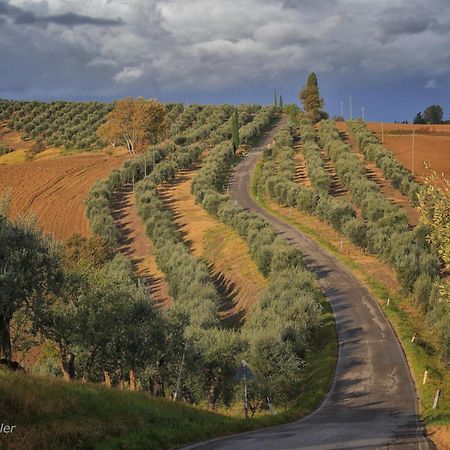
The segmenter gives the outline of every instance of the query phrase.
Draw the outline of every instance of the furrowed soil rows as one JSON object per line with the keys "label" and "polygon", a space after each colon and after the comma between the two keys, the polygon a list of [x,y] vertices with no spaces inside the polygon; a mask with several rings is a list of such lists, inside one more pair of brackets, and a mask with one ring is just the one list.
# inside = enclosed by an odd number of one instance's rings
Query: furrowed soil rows
{"label": "furrowed soil rows", "polygon": [[307,174],[306,164],[305,163],[302,148],[302,144],[301,139],[297,138],[294,141],[295,157],[294,155],[295,172],[294,181],[306,187],[311,187],[311,182]]}
{"label": "furrowed soil rows", "polygon": [[66,239],[76,232],[84,236],[89,235],[89,223],[85,213],[85,201],[92,186],[98,179],[106,178],[113,168],[119,168],[128,157],[127,153],[123,150],[119,150],[116,154],[110,156],[104,153],[86,154],[48,159],[11,165],[0,165],[0,190],[10,190],[12,194],[12,217],[26,213],[32,213],[36,216],[37,222],[45,231],[54,235],[56,239]]}

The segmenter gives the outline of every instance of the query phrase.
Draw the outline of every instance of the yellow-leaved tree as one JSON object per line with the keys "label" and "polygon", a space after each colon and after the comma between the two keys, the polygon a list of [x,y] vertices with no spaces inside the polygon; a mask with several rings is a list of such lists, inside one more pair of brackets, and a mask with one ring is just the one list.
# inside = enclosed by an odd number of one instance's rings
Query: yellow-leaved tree
{"label": "yellow-leaved tree", "polygon": [[165,106],[161,103],[154,99],[147,100],[143,98],[134,99],[129,97],[124,99],[116,101],[114,109],[108,115],[105,123],[99,127],[97,133],[102,141],[108,144],[126,146],[130,154],[134,155],[140,151],[148,144],[155,144],[167,136],[169,123]]}
{"label": "yellow-leaved tree", "polygon": [[[436,172],[431,171],[431,175],[425,179],[425,185],[418,195],[419,203],[419,209],[421,213],[421,221],[430,226],[431,230],[429,237],[430,242],[435,245],[444,264],[450,268],[450,180],[443,175],[438,176]],[[450,282],[443,280],[439,287],[439,303],[435,308],[435,317],[440,324],[439,331],[443,346],[444,354],[448,361],[450,358]]]}

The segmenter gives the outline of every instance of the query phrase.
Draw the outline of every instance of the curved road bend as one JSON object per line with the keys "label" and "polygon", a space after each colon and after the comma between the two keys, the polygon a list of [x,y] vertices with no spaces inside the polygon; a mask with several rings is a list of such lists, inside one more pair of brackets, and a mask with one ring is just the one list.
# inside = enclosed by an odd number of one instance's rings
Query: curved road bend
{"label": "curved road bend", "polygon": [[317,274],[318,280],[333,309],[337,326],[339,345],[339,356],[333,383],[329,393],[320,407],[310,415],[297,422],[195,444],[185,448],[191,449],[264,450],[311,449],[435,449],[433,443],[424,437],[418,416],[416,392],[403,351],[387,320],[375,300],[357,278],[336,259],[308,237],[260,207],[252,198],[249,191],[252,172],[266,145],[271,143],[282,119],[237,166],[230,187],[230,193],[240,206],[259,214],[276,227],[279,233],[299,248],[304,255],[308,268]]}

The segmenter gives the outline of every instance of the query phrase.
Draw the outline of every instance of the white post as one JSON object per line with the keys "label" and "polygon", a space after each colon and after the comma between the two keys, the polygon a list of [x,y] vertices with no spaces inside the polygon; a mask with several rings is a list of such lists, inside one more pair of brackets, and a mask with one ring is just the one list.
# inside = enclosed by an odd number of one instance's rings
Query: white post
{"label": "white post", "polygon": [[414,334],[411,340],[411,343],[414,343],[416,339],[417,335],[417,333],[414,333]]}
{"label": "white post", "polygon": [[388,297],[386,306],[389,307],[390,301],[390,297],[389,299]]}
{"label": "white post", "polygon": [[176,388],[173,399],[173,401],[176,401],[178,394],[180,386],[182,373],[183,368],[185,360],[186,351],[187,347],[187,342],[186,342],[184,347],[180,369],[177,381]]}
{"label": "white post", "polygon": [[423,384],[426,384],[427,379],[428,375],[428,370],[425,370],[423,380]]}
{"label": "white post", "polygon": [[433,404],[433,409],[436,409],[437,407],[437,406],[439,399],[440,394],[440,390],[439,388],[436,392]]}

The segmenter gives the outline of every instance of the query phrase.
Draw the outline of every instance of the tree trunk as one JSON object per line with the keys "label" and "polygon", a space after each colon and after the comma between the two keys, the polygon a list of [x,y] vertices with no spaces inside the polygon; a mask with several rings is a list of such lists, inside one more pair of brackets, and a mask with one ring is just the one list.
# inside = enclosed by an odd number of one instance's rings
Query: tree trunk
{"label": "tree trunk", "polygon": [[212,410],[216,410],[215,409],[217,398],[217,386],[218,382],[217,378],[214,378],[211,383],[210,387],[208,391],[208,408]]}
{"label": "tree trunk", "polygon": [[110,376],[109,372],[105,370],[103,373],[104,377],[104,382],[107,387],[111,388],[112,386],[111,376]]}
{"label": "tree trunk", "polygon": [[0,359],[5,358],[3,359],[11,360],[12,356],[11,342],[10,331],[10,319],[4,316],[0,316]]}
{"label": "tree trunk", "polygon": [[83,380],[82,378],[83,383],[86,383],[90,381],[90,377],[94,361],[97,351],[96,349],[93,349],[89,354],[84,370],[83,375]]}
{"label": "tree trunk", "polygon": [[65,381],[70,381],[75,378],[75,355],[71,352],[69,352],[60,342],[60,348],[61,368],[63,375]]}
{"label": "tree trunk", "polygon": [[130,391],[135,391],[137,390],[136,379],[135,369],[130,369],[129,375],[130,385],[129,387]]}

